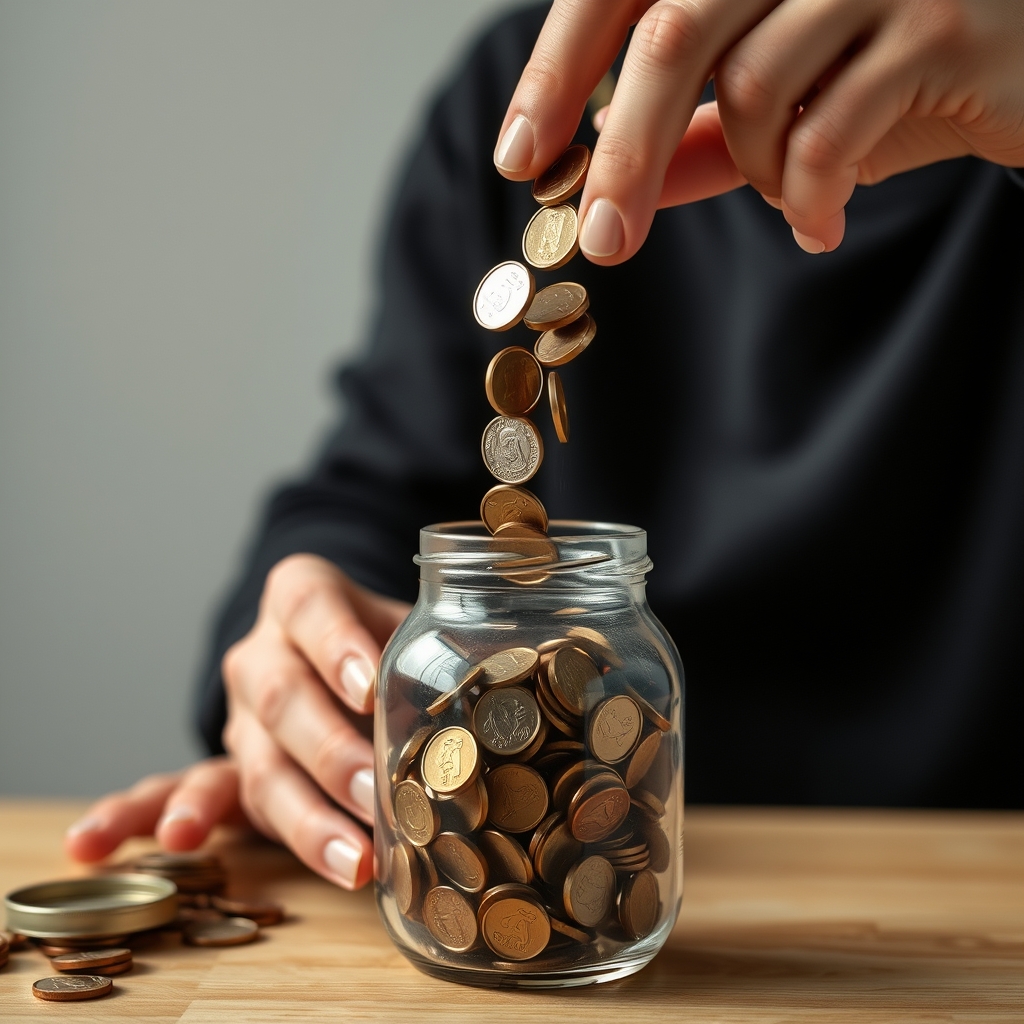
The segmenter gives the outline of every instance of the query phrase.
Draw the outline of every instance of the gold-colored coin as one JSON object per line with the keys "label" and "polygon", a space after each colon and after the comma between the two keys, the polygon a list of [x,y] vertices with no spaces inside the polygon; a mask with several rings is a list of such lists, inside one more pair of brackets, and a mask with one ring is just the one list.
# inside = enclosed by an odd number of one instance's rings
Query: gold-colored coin
{"label": "gold-colored coin", "polygon": [[490,489],[482,499],[480,512],[482,520],[492,534],[501,526],[511,524],[525,525],[541,533],[546,533],[548,526],[548,518],[545,508],[538,498],[528,489],[501,484]]}
{"label": "gold-colored coin", "polygon": [[459,888],[470,893],[482,892],[486,887],[488,879],[488,865],[484,856],[475,844],[465,837],[453,832],[444,832],[439,834],[431,847],[432,856],[438,868]]}
{"label": "gold-colored coin", "polygon": [[105,996],[113,990],[113,983],[107,978],[91,975],[60,975],[41,979],[33,983],[32,988],[33,995],[45,1001],[80,1001]]}
{"label": "gold-colored coin", "polygon": [[558,648],[553,654],[547,668],[547,683],[553,697],[564,710],[575,717],[582,717],[588,705],[588,696],[593,697],[601,692],[600,682],[601,674],[595,663],[582,649],[572,646]]}
{"label": "gold-colored coin", "polygon": [[576,863],[568,872],[563,887],[563,901],[566,912],[578,923],[586,927],[595,927],[605,920],[611,909],[616,889],[616,874],[610,863],[603,856],[591,855]]}
{"label": "gold-colored coin", "polygon": [[479,847],[486,857],[489,865],[489,873],[492,883],[510,882],[527,884],[533,880],[534,874],[532,863],[524,850],[513,840],[499,831],[489,829],[480,833],[477,842]]}
{"label": "gold-colored coin", "polygon": [[489,330],[499,332],[508,330],[519,323],[535,295],[535,281],[529,269],[516,261],[505,261],[490,270],[480,282],[473,299],[473,310],[476,321],[483,327]]}
{"label": "gold-colored coin", "polygon": [[535,295],[523,318],[527,326],[534,330],[541,331],[554,330],[572,323],[586,312],[589,306],[589,297],[584,286],[574,282],[564,282],[547,286]]}
{"label": "gold-colored coin", "polygon": [[440,819],[437,807],[427,794],[422,785],[411,779],[405,779],[395,788],[394,795],[395,817],[402,834],[415,846],[426,846],[433,841],[440,828]]}
{"label": "gold-colored coin", "polygon": [[548,395],[554,430],[560,442],[567,443],[569,439],[569,424],[564,392],[560,377],[556,371],[552,370],[548,375]]}
{"label": "gold-colored coin", "polygon": [[515,763],[506,763],[496,767],[485,776],[489,799],[489,819],[492,824],[506,832],[517,833],[527,832],[536,827],[545,817],[548,807],[548,792],[544,780],[538,772],[528,766]]}
{"label": "gold-colored coin", "polygon": [[516,556],[512,558],[502,558],[495,568],[508,578],[520,584],[530,584],[544,582],[551,574],[544,568],[558,561],[558,548],[546,535],[523,524],[507,523],[496,529],[493,536],[495,551]]}
{"label": "gold-colored coin", "polygon": [[[426,709],[428,715],[435,717],[452,707],[470,690],[479,683],[482,676],[479,666],[470,669],[459,683],[451,690],[444,692],[431,703]],[[424,727],[429,735],[433,727]],[[420,734],[416,733],[413,739]]]}
{"label": "gold-colored coin", "polygon": [[536,268],[549,271],[557,269],[569,262],[579,249],[577,211],[572,205],[565,204],[556,206],[547,206],[537,211],[528,223],[523,236],[522,248],[526,261]]}
{"label": "gold-colored coin", "polygon": [[547,913],[539,902],[517,897],[498,899],[490,904],[482,916],[482,932],[485,942],[497,956],[520,962],[531,959],[540,954],[548,944],[551,929]]}
{"label": "gold-colored coin", "polygon": [[484,462],[489,472],[503,483],[516,485],[525,483],[535,475],[543,460],[543,443],[537,428],[528,418],[520,417],[498,416],[487,425],[482,438],[481,449]]}
{"label": "gold-colored coin", "polygon": [[517,686],[505,686],[486,690],[477,703],[473,714],[474,729],[479,742],[491,753],[505,758],[521,753],[532,745],[538,736],[541,724],[541,715],[534,697],[524,688]]}
{"label": "gold-colored coin", "polygon": [[424,743],[434,730],[434,725],[421,727],[413,734],[403,747],[400,753],[391,778],[392,784],[396,785],[406,777],[414,760],[421,750]]}
{"label": "gold-colored coin", "polygon": [[463,727],[452,726],[440,730],[434,734],[424,749],[421,761],[421,773],[424,781],[436,794],[449,794],[459,792],[473,783],[480,768],[478,749],[473,735]]}
{"label": "gold-colored coin", "polygon": [[460,953],[468,952],[476,943],[478,934],[476,915],[467,898],[455,889],[447,886],[437,886],[428,891],[423,902],[422,916],[425,925],[436,940],[449,951]]}
{"label": "gold-colored coin", "polygon": [[538,665],[539,656],[533,648],[525,647],[515,647],[503,650],[489,656],[479,663],[477,667],[483,669],[481,687],[488,689],[515,685],[529,677]]}
{"label": "gold-colored coin", "polygon": [[608,698],[596,706],[590,719],[588,731],[588,746],[597,758],[608,764],[617,763],[629,755],[640,737],[642,718],[640,709],[633,699],[625,695],[619,695]]}
{"label": "gold-colored coin", "polygon": [[535,407],[541,396],[543,380],[543,371],[535,356],[527,349],[517,346],[510,346],[498,352],[491,360],[485,374],[485,393],[494,410],[504,416],[523,416]]}
{"label": "gold-colored coin", "polygon": [[646,718],[660,730],[665,733],[671,729],[671,722],[631,686],[627,684],[626,689],[629,696],[633,698]]}
{"label": "gold-colored coin", "polygon": [[657,756],[660,749],[663,734],[659,730],[655,730],[641,740],[630,758],[625,773],[624,779],[627,789],[632,789],[639,784],[647,773]]}
{"label": "gold-colored coin", "polygon": [[554,367],[564,365],[582,353],[589,345],[596,335],[597,328],[594,320],[589,314],[585,313],[580,317],[564,327],[543,332],[534,344],[534,355],[543,366]]}
{"label": "gold-colored coin", "polygon": [[415,913],[418,908],[421,891],[421,876],[420,863],[414,847],[398,839],[392,850],[390,861],[390,880],[391,890],[399,910],[405,916]]}
{"label": "gold-colored coin", "polygon": [[629,793],[620,784],[610,783],[602,787],[589,790],[582,800],[572,802],[569,811],[570,825],[573,837],[584,843],[595,843],[609,836],[625,819],[630,807]]}
{"label": "gold-colored coin", "polygon": [[644,870],[628,879],[623,883],[618,899],[618,915],[620,923],[628,936],[634,940],[642,938],[649,934],[657,924],[660,908],[660,893],[657,878],[651,870]]}
{"label": "gold-colored coin", "polygon": [[477,831],[484,826],[488,811],[488,794],[482,777],[478,777],[473,785],[466,790],[441,803],[439,807],[442,824],[446,830],[459,832],[464,834]]}
{"label": "gold-colored coin", "polygon": [[582,189],[585,183],[590,161],[590,151],[585,145],[577,144],[570,147],[544,172],[534,182],[532,188],[533,199],[546,207],[562,203]]}

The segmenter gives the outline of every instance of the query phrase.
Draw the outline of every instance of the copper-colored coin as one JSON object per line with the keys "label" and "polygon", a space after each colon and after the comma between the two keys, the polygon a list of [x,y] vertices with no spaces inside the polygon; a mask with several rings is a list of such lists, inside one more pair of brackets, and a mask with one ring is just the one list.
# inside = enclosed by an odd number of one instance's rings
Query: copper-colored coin
{"label": "copper-colored coin", "polygon": [[540,902],[540,897],[536,890],[525,884],[512,882],[496,885],[486,891],[480,898],[477,910],[478,923],[482,921],[483,915],[498,900],[506,898],[520,898]]}
{"label": "copper-colored coin", "polygon": [[627,684],[626,689],[629,696],[637,703],[645,717],[661,731],[666,732],[671,729],[671,722],[666,718],[649,702],[631,686]]}
{"label": "copper-colored coin", "polygon": [[112,992],[113,984],[108,978],[92,975],[59,975],[41,979],[35,982],[32,987],[33,996],[48,1001],[80,1001],[104,996]]}
{"label": "copper-colored coin", "polygon": [[590,627],[577,625],[570,627],[567,631],[567,636],[588,652],[593,658],[603,660],[612,667],[621,668],[623,663],[606,637],[597,630]]}
{"label": "copper-colored coin", "polygon": [[431,847],[431,852],[437,867],[457,886],[466,892],[475,893],[485,890],[488,879],[488,865],[484,856],[476,845],[465,837],[453,832],[444,832],[439,834]]}
{"label": "copper-colored coin", "polygon": [[615,897],[616,885],[615,871],[606,859],[598,855],[592,855],[576,863],[567,874],[563,887],[563,900],[566,912],[578,923],[587,927],[597,927],[608,915]]}
{"label": "copper-colored coin", "polygon": [[600,692],[601,673],[591,658],[577,647],[563,647],[555,651],[548,665],[547,680],[551,694],[564,709],[572,715],[579,717],[583,715],[588,703],[588,695],[592,697]]}
{"label": "copper-colored coin", "polygon": [[569,439],[569,424],[564,392],[560,377],[556,371],[549,371],[547,387],[549,403],[555,432],[560,442],[567,443]]}
{"label": "copper-colored coin", "polygon": [[473,908],[464,895],[449,886],[437,886],[429,891],[424,898],[422,915],[424,923],[435,939],[448,950],[459,953],[467,952],[475,945],[478,933],[476,915]]}
{"label": "copper-colored coin", "polygon": [[507,763],[495,767],[485,778],[489,796],[489,819],[497,828],[514,833],[526,832],[536,827],[545,817],[548,807],[548,792],[543,778],[533,769],[523,764]]}
{"label": "copper-colored coin", "polygon": [[535,200],[545,206],[549,206],[562,203],[582,189],[585,183],[590,161],[590,151],[585,145],[576,144],[569,147],[553,164],[534,181],[532,188],[532,194]]}
{"label": "copper-colored coin", "polygon": [[481,687],[490,688],[512,686],[526,679],[536,668],[539,657],[534,649],[527,647],[513,647],[492,654],[478,664],[484,671],[481,683]]}
{"label": "copper-colored coin", "polygon": [[12,951],[16,951],[28,948],[30,944],[28,937],[20,933],[5,930],[0,932],[0,942]]}
{"label": "copper-colored coin", "polygon": [[432,724],[416,730],[402,748],[392,774],[392,784],[396,785],[406,777],[416,757],[435,728]]}
{"label": "copper-colored coin", "polygon": [[113,965],[98,967],[92,967],[85,969],[68,971],[62,972],[69,975],[94,975],[110,977],[130,972],[134,967],[133,961],[130,959]]}
{"label": "copper-colored coin", "polygon": [[628,879],[623,883],[618,899],[618,914],[620,923],[627,934],[633,939],[643,938],[651,932],[657,923],[660,910],[660,893],[657,878],[651,870],[644,870]]}
{"label": "copper-colored coin", "polygon": [[[443,693],[432,702],[426,709],[428,715],[435,717],[453,706],[480,681],[482,673],[478,665],[469,670],[460,682],[450,690]],[[432,727],[424,727],[428,732],[432,731]],[[416,733],[412,739],[420,734]]]}
{"label": "copper-colored coin", "polygon": [[255,922],[245,918],[233,917],[217,921],[193,921],[184,929],[183,938],[189,944],[199,946],[222,947],[238,945],[254,941],[260,932]]}
{"label": "copper-colored coin", "polygon": [[622,760],[630,754],[639,739],[642,722],[642,714],[636,702],[626,695],[617,695],[601,702],[593,711],[588,728],[588,745],[595,756],[606,763],[612,764]]}
{"label": "copper-colored coin", "polygon": [[581,742],[573,740],[555,740],[545,745],[544,751],[552,753],[566,753],[581,758],[585,755],[585,745]]}
{"label": "copper-colored coin", "polygon": [[655,730],[641,740],[630,758],[625,773],[624,780],[627,788],[631,789],[640,783],[652,765],[660,749],[663,733]]}
{"label": "copper-colored coin", "polygon": [[493,882],[511,882],[527,884],[533,880],[534,874],[532,863],[519,844],[502,833],[495,830],[486,830],[480,833],[477,842],[479,847],[486,857],[489,865],[489,876]]}
{"label": "copper-colored coin", "polygon": [[446,830],[459,832],[465,834],[479,830],[486,821],[488,810],[488,794],[482,777],[478,776],[473,785],[466,790],[441,803],[439,809],[442,825]]}
{"label": "copper-colored coin", "polygon": [[611,783],[603,788],[598,788],[583,799],[570,806],[569,817],[572,834],[579,842],[590,843],[598,842],[611,834],[624,821],[630,806],[629,795],[623,786]]}
{"label": "copper-colored coin", "polygon": [[425,892],[436,887],[440,884],[439,874],[428,849],[414,846],[420,866],[422,877],[421,891]]}
{"label": "copper-colored coin", "polygon": [[547,834],[537,851],[534,860],[536,872],[544,881],[556,886],[561,885],[569,869],[579,858],[582,852],[582,846],[572,835],[567,823],[560,814],[559,821]]}
{"label": "copper-colored coin", "polygon": [[654,871],[659,873],[668,870],[671,862],[671,845],[669,839],[660,825],[655,822],[649,822],[644,831],[649,853],[649,867]]}
{"label": "copper-colored coin", "polygon": [[543,331],[554,330],[569,324],[584,314],[589,306],[589,297],[584,286],[574,282],[563,282],[547,286],[536,294],[523,319],[527,326],[534,330]]}
{"label": "copper-colored coin", "polygon": [[218,896],[213,896],[211,901],[214,908],[229,916],[248,918],[262,927],[272,926],[280,923],[284,918],[284,907],[280,904],[272,902],[234,899],[229,899]]}
{"label": "copper-colored coin", "polygon": [[490,473],[502,482],[515,485],[525,483],[534,476],[543,459],[543,443],[535,425],[527,418],[498,416],[487,425],[482,438],[481,447],[483,459]]}
{"label": "copper-colored coin", "polygon": [[571,204],[543,207],[535,213],[528,223],[523,236],[522,246],[525,259],[535,268],[550,271],[565,265],[578,251],[578,224],[577,211]]}
{"label": "copper-colored coin", "polygon": [[415,846],[426,846],[435,838],[440,828],[440,817],[436,806],[419,783],[410,779],[405,779],[394,790],[394,800],[396,821],[404,836]]}
{"label": "copper-colored coin", "polygon": [[480,511],[481,518],[491,533],[502,526],[511,523],[529,526],[541,533],[546,533],[548,526],[548,518],[545,508],[538,498],[527,489],[501,484],[490,489],[482,499]]}
{"label": "copper-colored coin", "polygon": [[473,310],[476,321],[486,329],[499,332],[510,329],[520,321],[535,295],[535,284],[533,276],[529,269],[516,261],[505,261],[490,270],[480,282],[473,299]]}
{"label": "copper-colored coin", "polygon": [[529,960],[541,953],[547,945],[550,938],[550,925],[547,913],[539,902],[516,897],[495,900],[482,915],[482,933],[487,946],[500,957],[518,961]]}
{"label": "copper-colored coin", "polygon": [[565,327],[543,332],[534,344],[534,355],[543,366],[554,367],[564,365],[582,353],[589,345],[596,335],[597,328],[594,320],[589,314],[585,313]]}
{"label": "copper-colored coin", "polygon": [[665,816],[666,811],[665,805],[657,796],[645,789],[635,788],[630,795],[632,804],[650,820],[655,821]]}
{"label": "copper-colored coin", "polygon": [[521,763],[531,763],[545,744],[549,730],[549,725],[547,719],[541,715],[538,710],[540,727],[536,737],[529,747],[520,753],[511,757],[510,760]]}
{"label": "copper-colored coin", "polygon": [[541,396],[543,380],[543,371],[535,356],[527,349],[517,346],[511,346],[499,351],[492,359],[485,373],[485,394],[495,411],[504,416],[523,416],[535,407]]}
{"label": "copper-colored coin", "polygon": [[414,847],[400,840],[398,840],[392,850],[390,861],[390,884],[398,909],[403,915],[408,916],[418,908],[421,891],[421,877],[420,864]]}
{"label": "copper-colored coin", "polygon": [[34,944],[43,954],[51,958],[80,951],[81,947],[77,946],[51,944],[43,941],[38,941]]}
{"label": "copper-colored coin", "polygon": [[473,718],[475,732],[482,746],[490,752],[499,756],[511,756],[521,753],[533,744],[537,737],[541,726],[541,715],[534,697],[525,689],[519,686],[503,686],[487,690],[480,698],[475,707]]}
{"label": "copper-colored coin", "polygon": [[132,867],[138,871],[158,871],[177,872],[207,870],[223,870],[223,863],[216,854],[195,852],[170,853],[166,852],[152,852],[141,856],[132,861]]}
{"label": "copper-colored coin", "polygon": [[448,794],[458,792],[472,784],[479,770],[479,756],[475,739],[469,731],[460,727],[452,726],[440,730],[433,735],[424,750],[421,761],[421,771],[424,782],[437,794]]}
{"label": "copper-colored coin", "polygon": [[123,963],[132,959],[132,951],[127,948],[111,948],[96,950],[85,950],[72,953],[62,954],[51,959],[51,963],[57,970],[64,971],[103,967]]}
{"label": "copper-colored coin", "polygon": [[538,678],[535,694],[538,705],[546,718],[553,725],[565,736],[571,738],[578,736],[579,730],[577,722],[573,721],[564,710],[560,708],[540,678]]}
{"label": "copper-colored coin", "polygon": [[583,944],[589,943],[592,939],[592,935],[588,932],[576,927],[553,916],[549,915],[550,923],[552,930],[565,936],[576,942]]}

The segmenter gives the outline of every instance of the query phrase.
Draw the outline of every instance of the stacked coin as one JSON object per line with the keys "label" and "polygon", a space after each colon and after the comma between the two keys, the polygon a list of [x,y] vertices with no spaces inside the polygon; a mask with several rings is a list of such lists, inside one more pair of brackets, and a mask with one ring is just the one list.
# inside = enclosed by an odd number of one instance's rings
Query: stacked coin
{"label": "stacked coin", "polygon": [[[589,297],[583,286],[573,282],[554,283],[538,291],[531,269],[518,261],[504,261],[484,275],[473,298],[473,312],[478,323],[489,331],[504,332],[521,322],[540,334],[531,350],[520,346],[505,347],[492,358],[485,375],[485,394],[498,415],[485,427],[481,447],[486,468],[502,483],[489,490],[481,502],[481,518],[493,535],[519,544],[511,549],[540,562],[554,557],[550,546],[535,546],[546,534],[549,519],[539,499],[522,486],[535,475],[544,457],[543,443],[537,427],[527,416],[540,401],[546,389],[556,437],[564,444],[569,438],[569,424],[563,386],[555,367],[564,365],[584,351],[596,335],[596,325],[588,313]],[[567,201],[584,186],[591,154],[585,145],[573,145],[533,185],[533,196],[542,206],[528,222],[522,239],[525,262],[539,270],[552,271],[566,264],[579,250],[577,209]],[[527,572],[520,582],[534,581]]]}
{"label": "stacked coin", "polygon": [[497,651],[471,667],[458,683],[423,709],[427,721],[390,754],[391,804],[384,812],[393,825],[386,883],[411,931],[423,928],[438,945],[451,952],[488,951],[498,969],[511,969],[558,945],[638,940],[653,931],[662,914],[658,874],[670,868],[672,846],[661,824],[673,777],[669,719],[638,691],[610,643],[597,631],[578,626],[537,648],[515,647]]}

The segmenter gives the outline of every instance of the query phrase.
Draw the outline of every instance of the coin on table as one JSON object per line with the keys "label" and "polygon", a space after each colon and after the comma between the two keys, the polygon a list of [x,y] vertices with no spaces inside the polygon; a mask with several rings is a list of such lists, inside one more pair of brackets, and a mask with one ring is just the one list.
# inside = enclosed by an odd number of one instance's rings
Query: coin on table
{"label": "coin on table", "polygon": [[507,757],[521,753],[535,741],[541,726],[541,715],[534,697],[524,688],[517,686],[505,686],[487,690],[477,702],[473,715],[474,729],[481,744],[493,754]]}
{"label": "coin on table", "polygon": [[543,371],[535,356],[528,350],[519,346],[510,346],[501,350],[491,359],[485,374],[485,394],[495,411],[506,416],[523,416],[535,407],[541,396],[543,380]]}
{"label": "coin on table", "polygon": [[608,915],[615,897],[616,877],[614,869],[604,857],[593,854],[576,863],[567,874],[563,888],[563,900],[566,912],[578,923],[586,927],[594,927],[601,923]]}
{"label": "coin on table", "polygon": [[550,938],[550,925],[547,913],[539,902],[519,897],[508,897],[493,901],[482,914],[482,932],[485,941],[492,951],[499,956],[518,961],[532,959],[544,950]]}
{"label": "coin on table", "polygon": [[592,659],[579,647],[569,646],[557,649],[549,660],[546,676],[549,689],[559,706],[574,716],[581,717],[586,709],[588,696],[600,691],[600,671]]}
{"label": "coin on table", "polygon": [[[480,682],[482,674],[478,666],[470,669],[458,683],[450,690],[443,693],[432,702],[426,709],[428,715],[435,717],[453,706],[470,690]],[[428,732],[432,731],[432,727],[425,727]]]}
{"label": "coin on table", "polygon": [[457,725],[437,730],[425,747],[421,761],[421,771],[424,782],[437,794],[449,794],[457,792],[471,785],[477,776],[480,767],[478,750],[473,734]]}
{"label": "coin on table", "polygon": [[48,1001],[80,1001],[105,996],[112,990],[113,984],[108,978],[92,975],[61,975],[37,980],[32,987],[33,996]]}
{"label": "coin on table", "polygon": [[612,834],[625,819],[630,807],[629,794],[621,784],[610,783],[606,785],[601,784],[583,793],[582,798],[574,800],[569,809],[569,820],[573,837],[583,843],[596,843]]}
{"label": "coin on table", "polygon": [[554,367],[566,364],[584,351],[595,337],[597,328],[594,320],[589,314],[585,313],[564,327],[543,332],[534,344],[534,355],[541,364],[547,367]]}
{"label": "coin on table", "polygon": [[65,974],[74,975],[95,975],[108,977],[118,975],[129,972],[133,970],[133,961],[130,959],[120,963],[99,967],[92,967],[85,969],[64,972]]}
{"label": "coin on table", "polygon": [[538,498],[528,489],[501,484],[490,489],[482,499],[480,511],[482,520],[492,534],[501,526],[512,523],[529,526],[541,533],[546,533],[548,526],[548,518],[545,508]]}
{"label": "coin on table", "polygon": [[574,738],[579,734],[578,720],[574,719],[560,707],[547,689],[538,678],[535,694],[538,705],[546,718],[553,725],[566,737]]}
{"label": "coin on table", "polygon": [[529,857],[519,844],[499,831],[488,829],[479,834],[477,844],[487,858],[492,883],[512,882],[527,884],[533,880],[534,874],[533,867]]}
{"label": "coin on table", "polygon": [[399,910],[403,915],[408,916],[418,908],[421,889],[421,876],[420,863],[414,847],[398,839],[392,850],[390,861],[390,873],[391,889]]}
{"label": "coin on table", "polygon": [[594,755],[603,762],[613,764],[624,759],[631,753],[639,738],[642,724],[642,714],[636,702],[626,695],[617,695],[604,700],[594,708],[589,722],[588,735],[589,746]]}
{"label": "coin on table", "polygon": [[609,665],[616,668],[621,668],[623,663],[606,637],[597,630],[586,626],[577,625],[569,628],[566,633],[576,644],[584,649],[594,658],[603,660]]}
{"label": "coin on table", "polygon": [[629,760],[624,779],[627,789],[632,789],[640,783],[654,762],[660,749],[663,733],[655,729],[641,740]]}
{"label": "coin on table", "polygon": [[531,190],[534,199],[545,207],[562,203],[582,189],[585,183],[590,161],[590,151],[585,145],[577,144],[570,147],[544,172],[534,182]]}
{"label": "coin on table", "polygon": [[569,424],[564,392],[560,377],[556,371],[552,370],[548,375],[548,396],[554,430],[560,442],[567,443],[569,439]]}
{"label": "coin on table", "polygon": [[244,944],[255,940],[260,930],[254,921],[244,918],[234,917],[216,921],[194,921],[189,923],[183,931],[183,937],[187,943],[198,946],[223,947]]}
{"label": "coin on table", "polygon": [[539,658],[536,651],[529,647],[513,647],[495,653],[482,660],[478,666],[484,670],[484,675],[481,683],[482,687],[489,689],[514,685],[528,678],[536,668]]}
{"label": "coin on table", "polygon": [[432,856],[438,868],[459,888],[470,893],[477,893],[485,890],[488,880],[488,863],[475,843],[463,836],[453,832],[442,832],[437,837],[431,847]]}
{"label": "coin on table", "polygon": [[529,766],[516,763],[508,763],[497,766],[485,776],[489,797],[489,821],[498,828],[511,833],[526,832],[536,827],[544,818],[548,809],[548,792],[543,777]]}
{"label": "coin on table", "polygon": [[438,886],[429,890],[424,899],[422,915],[424,923],[435,939],[448,950],[460,953],[467,952],[475,945],[478,934],[476,915],[473,908],[464,895],[449,886]]}
{"label": "coin on table", "polygon": [[516,325],[522,318],[534,297],[535,285],[533,276],[529,269],[516,261],[506,261],[491,269],[480,282],[473,299],[473,311],[478,324],[491,331],[505,331]]}
{"label": "coin on table", "polygon": [[229,916],[248,918],[262,927],[272,926],[280,923],[284,918],[284,909],[282,905],[274,902],[234,899],[229,899],[218,896],[213,896],[211,901],[214,908]]}
{"label": "coin on table", "polygon": [[570,324],[585,313],[589,305],[589,297],[584,286],[574,282],[563,282],[547,286],[535,295],[523,318],[527,326],[534,330],[543,331],[553,330]]}
{"label": "coin on table", "polygon": [[620,923],[629,937],[633,939],[643,938],[653,930],[657,922],[660,910],[660,894],[657,878],[651,870],[645,870],[632,876],[623,883],[618,899],[618,914]]}
{"label": "coin on table", "polygon": [[550,271],[565,265],[579,251],[577,211],[572,205],[563,204],[555,206],[546,206],[536,212],[528,223],[523,236],[522,246],[525,259],[535,268]]}
{"label": "coin on table", "polygon": [[498,416],[489,423],[483,433],[481,448],[483,459],[490,473],[503,483],[515,485],[525,483],[535,475],[543,459],[543,443],[535,425],[529,419],[513,416]]}
{"label": "coin on table", "polygon": [[122,963],[132,959],[132,951],[127,948],[111,948],[96,950],[85,950],[74,953],[62,954],[51,959],[52,966],[61,971],[76,970],[95,967],[103,967]]}
{"label": "coin on table", "polygon": [[426,846],[435,838],[440,828],[440,819],[437,807],[420,784],[414,780],[405,779],[394,790],[395,817],[400,829],[409,842],[416,846]]}

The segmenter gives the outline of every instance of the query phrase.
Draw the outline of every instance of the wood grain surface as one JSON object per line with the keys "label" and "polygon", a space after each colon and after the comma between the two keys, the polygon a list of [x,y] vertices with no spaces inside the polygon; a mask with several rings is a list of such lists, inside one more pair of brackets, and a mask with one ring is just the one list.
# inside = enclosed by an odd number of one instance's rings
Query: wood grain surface
{"label": "wood grain surface", "polygon": [[[231,871],[231,891],[281,900],[290,918],[250,945],[219,950],[183,947],[170,936],[159,945],[137,950],[135,971],[117,978],[113,996],[78,1004],[43,1004],[30,995],[31,982],[53,972],[38,950],[13,953],[0,974],[0,1021],[39,1019],[89,1021],[282,1022],[299,1020],[453,1022],[501,1020],[521,1024],[559,1020],[597,1022],[805,1022],[1024,1021],[1024,814],[715,809],[689,809],[686,827],[686,889],[681,918],[665,949],[645,971],[621,982],[562,992],[530,993],[479,990],[432,980],[412,968],[392,946],[379,923],[371,891],[345,894],[310,873],[283,850],[251,836],[223,833],[215,841]],[[79,804],[0,801],[0,887],[4,891],[30,882],[82,873],[64,859],[60,842],[64,827],[82,812]],[[152,847],[139,840],[130,852]]]}

